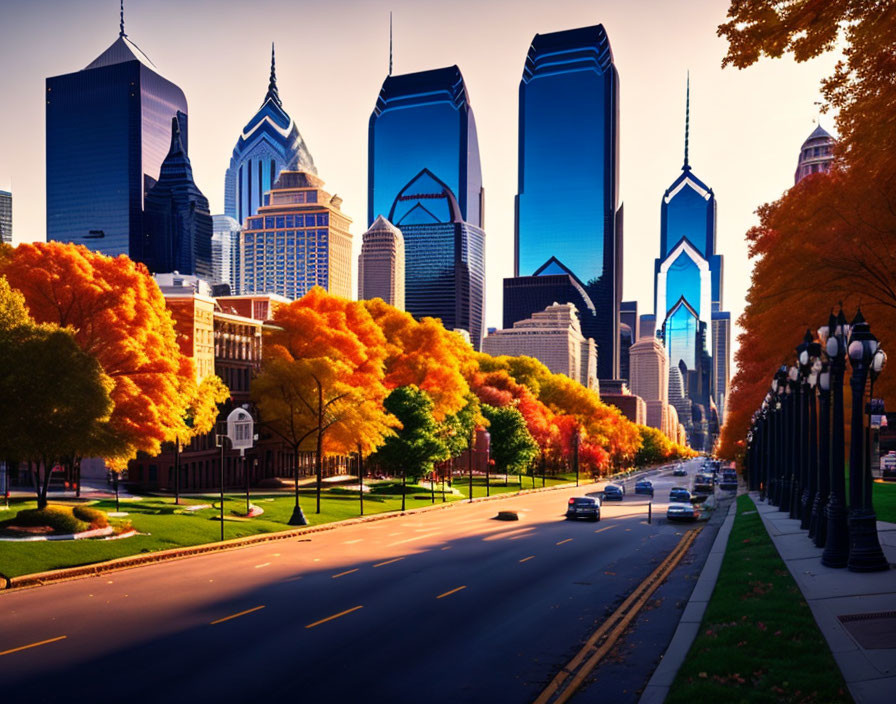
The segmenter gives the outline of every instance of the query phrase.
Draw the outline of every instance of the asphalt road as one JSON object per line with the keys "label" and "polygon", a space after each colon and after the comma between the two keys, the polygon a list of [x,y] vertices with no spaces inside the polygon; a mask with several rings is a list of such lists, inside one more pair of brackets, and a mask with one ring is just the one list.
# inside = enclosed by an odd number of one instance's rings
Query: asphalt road
{"label": "asphalt road", "polygon": [[[0,691],[5,701],[51,702],[84,697],[122,698],[130,702],[230,701],[258,696],[285,696],[305,702],[531,702],[603,619],[677,544],[685,527],[664,521],[667,489],[684,478],[655,477],[654,524],[646,522],[646,497],[635,497],[631,488],[622,504],[605,502],[601,523],[564,521],[567,497],[597,492],[599,484],[469,505],[335,529],[297,539],[155,565],[0,596]],[[648,653],[643,667],[629,668],[625,692],[634,692],[649,679]],[[519,509],[520,522],[493,521],[498,509]],[[581,701],[604,701],[592,684],[582,695]],[[670,604],[666,619],[669,638],[678,616]],[[709,539],[698,541],[691,552],[709,552]],[[693,581],[677,588],[689,594]]]}

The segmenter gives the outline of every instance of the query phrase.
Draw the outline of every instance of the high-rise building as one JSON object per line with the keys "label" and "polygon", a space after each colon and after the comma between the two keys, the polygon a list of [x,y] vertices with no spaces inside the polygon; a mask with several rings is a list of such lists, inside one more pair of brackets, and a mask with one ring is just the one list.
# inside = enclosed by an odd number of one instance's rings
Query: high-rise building
{"label": "high-rise building", "polygon": [[481,230],[484,226],[484,210],[482,181],[476,125],[466,86],[459,68],[455,66],[396,76],[389,75],[384,82],[369,121],[368,144],[368,226],[380,215],[388,215],[399,192],[425,168],[447,186],[456,198],[462,220]]}
{"label": "high-rise building", "polygon": [[162,164],[159,178],[145,196],[143,255],[141,259],[153,273],[174,272],[198,276],[208,281],[213,281],[212,252],[212,220],[207,199],[195,184],[190,161],[183,146],[178,116],[171,120],[171,142],[168,154]]}
{"label": "high-rise building", "polygon": [[637,301],[628,301],[620,303],[620,338],[619,342],[620,356],[620,379],[630,382],[630,364],[629,353],[630,347],[640,339]]}
{"label": "high-rise building", "polygon": [[213,230],[212,243],[212,254],[213,276],[215,283],[229,285],[232,294],[239,294],[239,284],[238,280],[239,268],[240,223],[225,214],[212,215]]}
{"label": "high-rise building", "polygon": [[[585,285],[596,312],[599,378],[613,379],[619,376],[619,307],[622,289],[622,211],[618,200],[619,116],[619,81],[607,35],[602,25],[535,35],[528,52],[519,91],[518,193],[515,208],[515,276],[550,275],[570,271]],[[553,257],[561,266],[543,266]]]}
{"label": "high-rise building", "polygon": [[818,124],[801,147],[794,179],[795,184],[810,174],[829,171],[833,160],[833,148],[836,140]]}
{"label": "high-rise building", "polygon": [[402,231],[405,250],[405,309],[414,316],[439,318],[447,330],[459,329],[468,332],[474,348],[478,350],[482,341],[484,306],[484,233],[481,228],[464,220],[458,200],[448,185],[427,169],[422,169],[398,192],[390,209],[388,220]]}
{"label": "high-rise building", "polygon": [[0,242],[8,243],[12,243],[12,193],[4,190],[0,190]]}
{"label": "high-rise building", "polygon": [[381,298],[387,303],[401,310],[405,309],[405,247],[402,232],[380,214],[363,236],[362,247],[359,257],[358,282],[358,300]]}
{"label": "high-rise building", "polygon": [[724,424],[730,380],[730,373],[729,366],[731,343],[731,319],[730,312],[721,311],[712,313],[712,340],[713,378],[712,385],[714,402],[717,410],[719,423]]}
{"label": "high-rise building", "polygon": [[350,225],[351,219],[341,211],[342,198],[323,191],[324,181],[313,173],[302,171],[283,171],[255,216],[248,217],[241,235],[241,294],[275,293],[292,300],[301,297],[314,286],[320,286],[335,295],[351,299],[351,270],[352,262]]}
{"label": "high-rise building", "polygon": [[152,63],[125,33],[122,19],[119,36],[109,48],[82,70],[49,78],[46,82],[46,161],[47,239],[74,242],[108,255],[126,254],[137,260],[142,259],[142,215],[145,196],[157,177],[170,145],[172,119],[179,113],[184,115],[180,126],[185,154],[187,150],[187,102],[180,88],[160,75]]}
{"label": "high-rise building", "polygon": [[[679,420],[689,429],[689,443],[697,450],[711,450],[714,439],[709,430],[718,426],[715,397],[724,397],[727,392],[728,346],[724,344],[724,357],[713,363],[713,318],[722,312],[723,257],[716,253],[716,202],[713,191],[693,173],[688,158],[689,134],[689,83],[688,79],[686,110],[684,161],[680,174],[664,193],[661,204],[660,256],[655,261],[655,303],[656,321],[670,360],[670,368],[679,369],[683,392],[691,404],[678,403]],[[690,416],[685,415],[685,406],[689,406]]]}
{"label": "high-rise building", "polygon": [[491,355],[528,356],[538,359],[553,372],[564,374],[589,388],[595,388],[597,384],[596,351],[593,340],[583,336],[575,306],[571,303],[559,304],[555,303],[536,313],[528,319],[515,322],[512,329],[497,330],[484,338],[481,351]]}
{"label": "high-rise building", "polygon": [[277,86],[276,79],[274,47],[272,43],[271,69],[268,89],[260,108],[244,127],[231,156],[230,165],[225,174],[225,214],[243,224],[248,216],[255,215],[264,202],[264,194],[272,190],[281,171],[286,170],[318,174],[312,158],[294,121],[284,110]]}

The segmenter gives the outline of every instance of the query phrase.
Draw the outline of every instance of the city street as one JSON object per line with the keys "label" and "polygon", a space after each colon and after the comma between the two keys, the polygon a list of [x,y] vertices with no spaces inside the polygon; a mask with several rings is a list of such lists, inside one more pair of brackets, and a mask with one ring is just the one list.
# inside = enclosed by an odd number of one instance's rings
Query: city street
{"label": "city street", "polygon": [[[7,700],[52,701],[102,692],[140,702],[248,699],[254,694],[292,695],[308,702],[378,701],[479,702],[531,702],[602,621],[678,543],[687,527],[665,522],[669,486],[690,484],[696,462],[689,464],[691,477],[653,476],[656,492],[652,524],[647,523],[647,497],[635,495],[631,481],[624,502],[604,504],[600,523],[564,521],[563,515],[568,497],[597,492],[601,484],[469,505],[340,528],[296,539],[150,566],[0,596],[0,677]],[[681,576],[698,572],[717,527],[709,526],[660,592],[645,631],[627,649],[637,666],[614,668],[611,684],[615,701],[633,701],[668,642],[694,581]],[[519,510],[519,522],[493,521],[499,508]]]}

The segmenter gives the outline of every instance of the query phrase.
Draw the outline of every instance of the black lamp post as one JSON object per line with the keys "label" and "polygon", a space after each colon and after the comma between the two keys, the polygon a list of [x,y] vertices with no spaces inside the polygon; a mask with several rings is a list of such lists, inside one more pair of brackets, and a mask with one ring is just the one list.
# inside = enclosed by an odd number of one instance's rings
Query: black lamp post
{"label": "black lamp post", "polygon": [[831,420],[830,461],[831,474],[830,495],[825,510],[825,516],[827,523],[826,536],[822,564],[829,567],[839,568],[847,566],[849,551],[849,537],[845,493],[845,438],[843,386],[845,367],[846,344],[849,334],[849,327],[841,308],[836,318],[831,314],[826,331],[826,350],[829,361],[831,397]]}
{"label": "black lamp post", "polygon": [[780,506],[782,502],[783,470],[782,456],[783,450],[783,409],[784,383],[785,375],[782,366],[773,377],[771,386],[773,399],[772,398],[773,436],[773,450],[771,466],[772,481],[771,503],[776,506]]}
{"label": "black lamp post", "polygon": [[761,430],[762,434],[761,451],[761,471],[759,479],[760,500],[768,500],[769,496],[770,465],[771,430],[771,394],[767,394],[763,401],[761,408]]}
{"label": "black lamp post", "polygon": [[788,388],[790,392],[790,421],[788,430],[790,455],[788,471],[790,493],[788,497],[787,510],[791,519],[799,519],[800,478],[799,474],[801,462],[800,456],[801,444],[801,412],[802,406],[800,394],[799,368],[794,365],[788,368]]}
{"label": "black lamp post", "polygon": [[803,453],[801,459],[801,484],[803,488],[800,505],[801,528],[809,531],[812,538],[811,525],[811,506],[817,486],[817,404],[816,397],[817,371],[816,365],[821,352],[819,344],[814,342],[811,331],[807,329],[799,353],[799,361],[801,376],[804,381],[802,389],[803,399],[803,419],[805,424],[803,430]]}
{"label": "black lamp post", "polygon": [[[810,537],[813,537],[815,545],[824,548],[827,532],[827,522],[824,515],[824,508],[829,498],[831,481],[831,413],[831,380],[830,367],[827,362],[822,362],[818,376],[818,397],[819,401],[818,420],[818,485],[813,501],[810,529]],[[819,336],[824,342],[827,337],[822,335],[820,329]]]}
{"label": "black lamp post", "polygon": [[850,543],[848,567],[851,572],[867,572],[889,570],[889,564],[880,546],[871,496],[872,484],[870,461],[870,448],[865,427],[865,390],[870,370],[876,377],[884,368],[886,357],[859,310],[851,324],[851,333],[847,350],[853,371],[850,380],[852,395],[850,464],[850,496],[849,527]]}

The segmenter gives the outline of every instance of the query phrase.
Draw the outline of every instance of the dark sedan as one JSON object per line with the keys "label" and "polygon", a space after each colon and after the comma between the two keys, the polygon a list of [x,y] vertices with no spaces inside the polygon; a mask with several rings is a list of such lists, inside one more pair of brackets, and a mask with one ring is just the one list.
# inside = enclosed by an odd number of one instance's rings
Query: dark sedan
{"label": "dark sedan", "polygon": [[654,489],[651,481],[647,480],[640,480],[635,485],[635,494],[644,494],[648,495],[652,497],[654,494]]}
{"label": "dark sedan", "polygon": [[683,487],[674,487],[670,490],[669,501],[672,502],[678,502],[682,503],[691,501],[691,496],[690,491]]}
{"label": "dark sedan", "polygon": [[589,497],[571,497],[568,502],[566,517],[567,520],[574,520],[580,518],[586,518],[592,521],[600,521],[600,504],[595,498]]}
{"label": "dark sedan", "polygon": [[603,496],[604,500],[615,500],[622,501],[624,496],[624,491],[620,486],[613,484],[608,484],[603,491]]}

